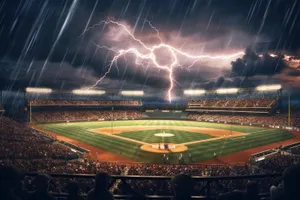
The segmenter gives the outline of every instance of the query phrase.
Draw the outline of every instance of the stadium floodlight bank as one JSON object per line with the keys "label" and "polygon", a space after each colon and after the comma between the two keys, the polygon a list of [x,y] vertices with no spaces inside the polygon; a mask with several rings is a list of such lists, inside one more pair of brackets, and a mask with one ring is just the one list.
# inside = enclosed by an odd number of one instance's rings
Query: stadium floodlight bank
{"label": "stadium floodlight bank", "polygon": [[28,87],[24,90],[28,93],[42,93],[47,94],[52,92],[52,89],[48,88],[36,88]]}
{"label": "stadium floodlight bank", "polygon": [[87,90],[81,89],[76,89],[71,91],[73,92],[71,93],[78,95],[102,95],[106,93],[105,91],[101,90],[91,90],[85,89]]}
{"label": "stadium floodlight bank", "polygon": [[278,84],[276,85],[262,85],[257,87],[256,90],[259,91],[268,91],[279,90],[283,87],[282,86]]}
{"label": "stadium floodlight bank", "polygon": [[201,95],[206,93],[206,91],[201,89],[192,89],[190,90],[184,90],[184,94],[186,95],[193,96]]}
{"label": "stadium floodlight bank", "polygon": [[143,96],[144,95],[144,91],[135,91],[123,90],[125,91],[121,91],[120,94],[126,96]]}
{"label": "stadium floodlight bank", "polygon": [[238,92],[240,90],[237,88],[219,88],[221,89],[217,89],[216,92],[218,94],[233,94]]}

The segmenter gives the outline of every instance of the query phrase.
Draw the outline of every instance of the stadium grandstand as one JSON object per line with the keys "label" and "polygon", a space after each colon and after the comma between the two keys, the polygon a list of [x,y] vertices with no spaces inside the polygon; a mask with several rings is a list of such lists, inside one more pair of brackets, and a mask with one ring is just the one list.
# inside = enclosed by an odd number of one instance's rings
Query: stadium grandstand
{"label": "stadium grandstand", "polygon": [[[174,196],[172,188],[174,181],[173,177],[179,174],[186,174],[194,178],[194,183],[191,195],[197,199],[216,199],[218,194],[234,190],[247,191],[246,187],[256,187],[258,198],[270,199],[270,188],[278,185],[282,179],[281,173],[293,163],[300,163],[300,141],[297,136],[300,126],[300,111],[294,108],[286,110],[282,105],[282,99],[281,88],[262,98],[247,88],[248,98],[243,95],[216,95],[217,92],[207,91],[203,97],[186,95],[188,100],[186,104],[157,105],[149,104],[140,96],[136,95],[123,97],[118,94],[114,96],[84,94],[81,98],[77,93],[78,98],[68,98],[55,94],[50,95],[48,89],[46,96],[32,98],[33,88],[25,93],[26,111],[28,118],[27,124],[17,122],[4,116],[0,117],[0,166],[12,165],[25,173],[24,188],[33,188],[36,183],[38,173],[47,173],[53,184],[49,185],[49,189],[52,195],[60,199],[66,199],[69,194],[68,185],[76,181],[84,198],[94,186],[94,174],[100,171],[111,175],[109,190],[113,195],[115,199],[126,199],[135,196],[144,196],[149,199],[168,199]],[[162,153],[147,152],[140,150],[140,144],[153,140],[149,134],[153,130],[160,130],[162,134],[179,134],[178,141],[185,140],[193,140],[193,138],[185,138],[184,134],[188,135],[193,134],[189,132],[179,132],[188,130],[196,131],[189,126],[209,127],[200,130],[206,131],[203,140],[209,142],[213,138],[222,140],[222,143],[211,143],[201,146],[202,143],[187,145],[188,149],[175,153],[170,150]],[[240,141],[244,142],[246,147],[238,147],[236,151],[232,146],[224,146],[223,136],[208,132],[207,129],[222,131],[220,128],[229,130],[230,137],[237,131],[241,131],[241,138],[229,138],[224,141],[235,146],[241,146]],[[107,126],[107,130],[114,134],[89,133],[87,128],[100,129]],[[130,142],[138,140],[138,135],[130,136],[129,133],[134,131],[146,135],[137,146]],[[230,162],[238,156],[242,157],[245,153],[244,149],[251,152],[243,162]],[[1,177],[5,181],[4,170],[13,171],[8,167],[3,167]],[[142,160],[157,159],[157,163],[147,163]],[[228,148],[232,150],[219,154],[220,149]],[[253,143],[259,140],[267,141],[258,145]],[[140,158],[142,162],[131,160],[126,158]],[[245,141],[250,129],[249,144]],[[118,134],[120,127],[127,130]],[[167,135],[162,137],[162,142],[167,141]],[[130,129],[123,128],[130,123]],[[127,151],[134,156],[127,157]],[[116,160],[108,160],[111,156]],[[241,127],[246,127],[244,133]],[[279,139],[273,136],[279,134]],[[45,88],[39,92],[46,92]],[[239,89],[240,94],[245,91]],[[295,131],[292,135],[289,131]],[[178,127],[183,124],[183,128]],[[181,160],[183,156],[185,161]]]}

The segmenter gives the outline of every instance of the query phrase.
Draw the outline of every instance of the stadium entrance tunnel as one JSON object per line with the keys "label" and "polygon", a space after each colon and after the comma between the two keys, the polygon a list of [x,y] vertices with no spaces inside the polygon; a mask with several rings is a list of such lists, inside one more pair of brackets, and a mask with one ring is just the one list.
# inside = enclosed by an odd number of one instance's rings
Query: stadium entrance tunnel
{"label": "stadium entrance tunnel", "polygon": [[189,149],[188,148],[188,147],[182,144],[164,143],[156,143],[154,144],[147,144],[140,146],[141,150],[150,152],[155,153],[176,153],[183,152]]}

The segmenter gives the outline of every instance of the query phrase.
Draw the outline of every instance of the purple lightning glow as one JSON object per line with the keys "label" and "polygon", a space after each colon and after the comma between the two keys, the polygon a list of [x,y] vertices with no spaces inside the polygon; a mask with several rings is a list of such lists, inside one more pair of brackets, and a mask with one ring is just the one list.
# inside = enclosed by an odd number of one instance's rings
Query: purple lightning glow
{"label": "purple lightning glow", "polygon": [[[218,55],[214,56],[208,55],[193,55],[162,42],[163,41],[159,34],[159,30],[150,23],[152,22],[146,21],[152,29],[155,30],[160,41],[160,43],[156,45],[148,46],[134,35],[124,24],[115,21],[110,20],[106,21],[102,21],[98,24],[93,25],[93,26],[86,29],[84,31],[79,37],[79,38],[83,36],[86,32],[95,27],[101,25],[110,25],[110,24],[118,26],[122,28],[130,37],[133,40],[148,53],[143,53],[136,47],[130,47],[126,49],[121,49],[117,50],[104,46],[98,45],[94,43],[98,48],[103,48],[112,51],[116,54],[111,61],[107,70],[101,78],[93,85],[87,89],[90,89],[96,86],[110,73],[113,66],[116,61],[122,56],[129,54],[133,54],[135,57],[135,64],[138,65],[141,63],[137,60],[151,61],[153,67],[163,70],[167,72],[170,85],[167,92],[167,98],[171,103],[172,99],[172,90],[174,87],[174,82],[176,82],[173,75],[174,73],[174,69],[179,66],[182,67],[184,66],[180,64],[178,57],[182,56],[192,60],[192,64],[185,66],[188,69],[194,66],[195,63],[201,60],[222,59],[231,59],[240,56],[244,55],[244,52],[238,52],[233,54],[227,55]],[[171,56],[170,63],[163,65],[159,64],[155,51],[160,49],[167,49]]]}

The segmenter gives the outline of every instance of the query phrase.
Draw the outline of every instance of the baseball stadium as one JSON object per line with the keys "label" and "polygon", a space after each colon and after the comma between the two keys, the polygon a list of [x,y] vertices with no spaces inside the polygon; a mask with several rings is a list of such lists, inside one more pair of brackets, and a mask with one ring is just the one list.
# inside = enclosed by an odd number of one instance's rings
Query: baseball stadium
{"label": "baseball stadium", "polygon": [[[300,163],[300,110],[290,105],[290,95],[284,95],[284,89],[280,84],[275,85],[260,85],[254,88],[221,88],[214,90],[192,89],[177,91],[184,101],[152,104],[151,97],[146,90],[59,90],[48,88],[26,87],[22,98],[25,104],[23,109],[10,108],[6,106],[1,106],[0,127],[0,165],[4,171],[0,176],[5,177],[6,170],[13,170],[8,166],[12,165],[23,171],[25,176],[25,186],[28,191],[39,177],[50,179],[49,188],[50,194],[62,200],[69,197],[69,185],[75,181],[83,197],[88,197],[93,186],[95,176],[110,176],[109,191],[115,199],[127,199],[141,195],[148,199],[168,199],[174,196],[171,186],[177,177],[193,178],[196,184],[191,195],[197,199],[216,199],[220,192],[244,187],[250,184],[259,184],[260,190],[257,198],[270,198],[270,187],[281,181],[282,171],[293,163]],[[19,120],[17,110],[18,109],[24,121]]]}
{"label": "baseball stadium", "polygon": [[300,200],[300,7],[300,0],[88,0],[21,0],[1,0],[0,6],[0,200],[192,200]]}
{"label": "baseball stadium", "polygon": [[[221,89],[214,91],[200,91],[207,98],[199,98],[199,91],[187,90],[182,92],[188,100],[186,105],[171,105],[165,106],[144,105],[142,98],[144,91],[125,91],[141,96],[130,100],[103,100],[99,99],[87,100],[45,99],[27,100],[30,126],[34,129],[53,136],[59,140],[87,150],[91,158],[109,162],[119,162],[161,164],[181,164],[208,163],[221,164],[246,163],[254,154],[285,145],[298,142],[295,128],[290,126],[292,120],[287,112],[283,118],[278,112],[281,104],[281,85],[266,85],[251,89],[257,95],[263,91],[270,90],[268,96],[264,98],[251,97],[245,98],[231,98],[223,99],[221,94],[248,93],[250,89]],[[210,97],[210,93],[217,94],[215,98]],[[114,98],[119,98],[119,94],[115,94]],[[279,117],[281,123],[276,122]],[[106,99],[105,94],[102,98]]]}

